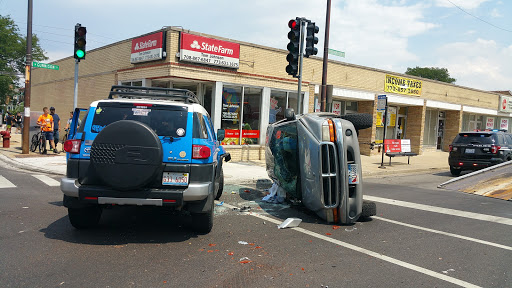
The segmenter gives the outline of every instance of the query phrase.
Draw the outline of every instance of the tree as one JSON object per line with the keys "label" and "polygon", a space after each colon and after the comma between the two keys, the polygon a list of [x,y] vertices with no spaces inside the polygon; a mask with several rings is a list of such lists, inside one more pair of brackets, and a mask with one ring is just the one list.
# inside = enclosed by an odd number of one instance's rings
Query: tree
{"label": "tree", "polygon": [[[18,27],[10,17],[0,15],[0,103],[5,104],[7,96],[11,97],[16,93],[15,91],[20,85],[20,76],[24,75],[25,71],[26,42],[26,37],[21,34]],[[33,60],[42,61],[47,60],[44,50],[40,47],[38,38],[34,33],[32,36],[32,54]]]}
{"label": "tree", "polygon": [[455,79],[450,77],[450,75],[447,69],[446,68],[428,67],[418,67],[418,66],[414,68],[407,68],[407,70],[404,74],[435,80],[448,83],[453,83],[457,80]]}

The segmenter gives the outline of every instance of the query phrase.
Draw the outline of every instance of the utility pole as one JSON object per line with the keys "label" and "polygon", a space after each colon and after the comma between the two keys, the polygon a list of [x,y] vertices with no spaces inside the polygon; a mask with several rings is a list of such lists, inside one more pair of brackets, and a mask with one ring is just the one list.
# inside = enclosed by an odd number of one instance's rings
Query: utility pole
{"label": "utility pole", "polygon": [[327,0],[326,18],[324,47],[323,62],[322,78],[321,97],[321,109],[320,107],[321,112],[325,112],[326,106],[327,84],[327,75],[328,53],[329,38],[330,22],[330,16],[331,4],[331,0]]}
{"label": "utility pole", "polygon": [[305,29],[304,28],[305,20],[304,18],[299,21],[300,28],[300,32],[299,53],[299,73],[297,79],[298,77],[298,113],[303,113],[302,108],[302,93],[301,95],[302,77],[303,57],[303,53],[304,47],[303,43],[304,39],[304,33]]}
{"label": "utility pole", "polygon": [[32,55],[32,22],[33,0],[28,0],[28,5],[27,28],[27,43],[26,56],[25,79],[25,86],[24,109],[24,116],[22,136],[22,154],[29,154],[29,139],[30,117],[30,107],[31,85],[31,77]]}

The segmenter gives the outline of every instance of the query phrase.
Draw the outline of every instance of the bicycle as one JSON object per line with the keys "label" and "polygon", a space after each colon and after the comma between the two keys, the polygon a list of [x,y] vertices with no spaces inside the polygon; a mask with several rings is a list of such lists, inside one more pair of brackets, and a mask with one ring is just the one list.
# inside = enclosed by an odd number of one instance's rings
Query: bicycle
{"label": "bicycle", "polygon": [[34,126],[37,128],[40,128],[40,131],[34,135],[33,136],[31,141],[30,150],[30,151],[35,152],[38,147],[39,149],[39,153],[43,153],[42,154],[46,153],[46,138],[42,130],[42,127],[38,126]]}

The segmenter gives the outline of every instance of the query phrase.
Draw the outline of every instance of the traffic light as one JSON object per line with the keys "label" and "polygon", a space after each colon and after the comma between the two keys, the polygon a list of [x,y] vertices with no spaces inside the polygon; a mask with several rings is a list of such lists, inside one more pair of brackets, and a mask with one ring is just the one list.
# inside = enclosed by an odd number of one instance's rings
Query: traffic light
{"label": "traffic light", "polygon": [[314,35],[319,32],[319,27],[315,25],[315,23],[310,21],[307,25],[306,47],[305,52],[305,57],[309,57],[311,55],[316,55],[318,51],[319,50],[313,46],[318,43],[318,38]]}
{"label": "traffic light", "polygon": [[289,53],[286,58],[289,63],[286,68],[286,72],[290,75],[295,77],[298,73],[299,50],[300,36],[300,27],[301,25],[299,21],[293,19],[288,22],[288,24],[290,31],[288,34],[288,38],[290,41],[287,46]]}
{"label": "traffic light", "polygon": [[79,24],[78,23],[75,27],[74,48],[74,58],[79,60],[78,61],[85,59],[86,49],[86,34],[87,32],[86,27],[84,27]]}

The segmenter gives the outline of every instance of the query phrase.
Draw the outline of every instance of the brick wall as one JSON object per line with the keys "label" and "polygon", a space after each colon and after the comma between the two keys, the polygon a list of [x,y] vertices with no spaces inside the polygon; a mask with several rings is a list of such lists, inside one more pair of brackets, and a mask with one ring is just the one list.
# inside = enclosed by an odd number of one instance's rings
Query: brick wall
{"label": "brick wall", "polygon": [[408,107],[406,132],[407,138],[411,140],[411,151],[417,153],[421,155],[422,154],[423,136],[425,121],[425,117],[426,105],[422,106],[412,106]]}
{"label": "brick wall", "polygon": [[376,129],[375,122],[376,124],[376,117],[377,95],[374,101],[358,101],[358,113],[364,113],[369,114],[373,116],[373,124],[371,128],[364,129],[359,131],[358,140],[359,140],[360,152],[362,155],[366,155],[370,156],[378,153],[377,150],[371,150],[369,144],[365,144],[375,141]]}
{"label": "brick wall", "polygon": [[460,111],[446,111],[446,115],[444,135],[444,141],[442,149],[444,151],[449,151],[449,146],[458,133],[461,132],[462,128],[462,114],[464,114]]}

